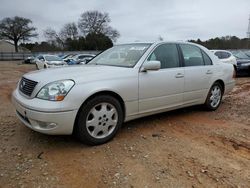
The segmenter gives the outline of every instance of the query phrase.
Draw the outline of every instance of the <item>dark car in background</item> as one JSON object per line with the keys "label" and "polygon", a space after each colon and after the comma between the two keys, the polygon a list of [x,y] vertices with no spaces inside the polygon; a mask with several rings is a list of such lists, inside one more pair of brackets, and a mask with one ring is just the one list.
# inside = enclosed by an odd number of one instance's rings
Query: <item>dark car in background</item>
{"label": "dark car in background", "polygon": [[248,51],[234,50],[236,51],[231,51],[234,56],[236,57],[237,63],[237,75],[250,75],[250,52]]}
{"label": "dark car in background", "polygon": [[35,64],[35,57],[33,56],[28,56],[30,57],[25,58],[23,62],[23,63],[28,64]]}

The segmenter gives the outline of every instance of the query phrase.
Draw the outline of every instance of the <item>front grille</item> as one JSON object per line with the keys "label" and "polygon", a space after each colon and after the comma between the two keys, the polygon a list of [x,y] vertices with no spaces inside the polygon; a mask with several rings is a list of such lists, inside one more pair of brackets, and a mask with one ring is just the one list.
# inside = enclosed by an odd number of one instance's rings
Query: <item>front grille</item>
{"label": "front grille", "polygon": [[22,78],[19,85],[19,90],[23,93],[28,96],[32,96],[31,95],[34,89],[38,82],[30,80],[26,78],[22,77]]}

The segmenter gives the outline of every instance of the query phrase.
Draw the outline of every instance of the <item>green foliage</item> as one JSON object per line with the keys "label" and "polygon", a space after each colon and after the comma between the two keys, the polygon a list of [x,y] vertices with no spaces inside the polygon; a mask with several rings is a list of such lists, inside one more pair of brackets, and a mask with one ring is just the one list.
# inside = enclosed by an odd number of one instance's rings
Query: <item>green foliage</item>
{"label": "green foliage", "polygon": [[250,49],[250,40],[246,38],[242,39],[239,38],[235,36],[224,36],[226,37],[222,37],[218,38],[218,37],[210,39],[205,41],[201,41],[200,39],[196,40],[189,40],[189,42],[191,42],[199,44],[204,46],[208,48],[209,49]]}
{"label": "green foliage", "polygon": [[108,37],[101,33],[97,34],[95,33],[91,33],[86,36],[86,45],[89,49],[90,50],[104,50],[109,48],[113,46],[112,40]]}

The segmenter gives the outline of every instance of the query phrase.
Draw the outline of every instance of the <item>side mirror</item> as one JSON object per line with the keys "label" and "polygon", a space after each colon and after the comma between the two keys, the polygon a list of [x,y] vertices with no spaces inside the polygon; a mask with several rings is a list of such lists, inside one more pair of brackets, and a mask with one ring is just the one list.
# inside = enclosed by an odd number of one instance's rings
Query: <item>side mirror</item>
{"label": "side mirror", "polygon": [[154,70],[155,71],[160,69],[161,68],[161,64],[160,61],[154,61],[156,60],[152,61],[146,61],[143,65],[141,71],[141,72],[145,72],[149,70]]}

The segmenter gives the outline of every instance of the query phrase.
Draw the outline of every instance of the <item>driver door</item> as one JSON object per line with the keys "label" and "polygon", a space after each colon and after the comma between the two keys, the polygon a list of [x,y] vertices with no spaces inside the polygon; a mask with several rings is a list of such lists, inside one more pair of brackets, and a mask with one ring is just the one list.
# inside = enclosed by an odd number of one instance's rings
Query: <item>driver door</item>
{"label": "driver door", "polygon": [[152,60],[161,61],[161,69],[154,71],[155,70],[143,72],[139,72],[139,113],[143,113],[165,109],[171,108],[175,108],[182,105],[183,103],[184,79],[184,68],[180,66],[179,55],[178,50],[176,44],[162,44],[155,48],[155,50],[151,53],[146,62]]}

